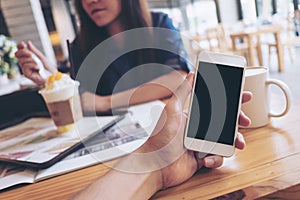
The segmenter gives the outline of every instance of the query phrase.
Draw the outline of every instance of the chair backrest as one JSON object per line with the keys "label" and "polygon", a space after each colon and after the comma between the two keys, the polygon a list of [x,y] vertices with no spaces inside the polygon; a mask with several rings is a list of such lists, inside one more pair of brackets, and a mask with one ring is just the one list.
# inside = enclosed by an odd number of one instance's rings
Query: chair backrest
{"label": "chair backrest", "polygon": [[206,31],[206,36],[209,43],[209,47],[211,51],[218,50],[220,49],[220,36],[219,32],[218,27],[211,27],[213,28],[208,28]]}
{"label": "chair backrest", "polygon": [[[295,11],[293,18],[291,14],[290,13],[287,17],[287,18],[278,17],[278,19],[273,19],[273,24],[279,26],[281,29],[281,35],[280,35],[282,40],[281,42],[285,45],[293,46],[298,45],[299,45],[300,37],[297,37],[296,33],[297,29],[297,12]],[[300,13],[299,15],[299,24],[300,22]],[[293,44],[294,42],[295,40],[297,44]]]}
{"label": "chair backrest", "polygon": [[206,30],[206,33],[207,39],[210,45],[210,50],[213,51],[218,51],[222,52],[228,51],[229,48],[230,50],[230,39],[226,32],[225,28],[223,24],[219,24],[215,27],[209,28]]}

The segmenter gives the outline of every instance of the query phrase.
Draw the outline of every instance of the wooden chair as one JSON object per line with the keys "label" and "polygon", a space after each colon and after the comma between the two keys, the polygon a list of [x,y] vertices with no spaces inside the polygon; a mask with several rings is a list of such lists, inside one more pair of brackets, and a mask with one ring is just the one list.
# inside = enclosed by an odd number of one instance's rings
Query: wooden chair
{"label": "wooden chair", "polygon": [[[281,44],[285,50],[286,49],[287,49],[291,63],[295,62],[294,61],[292,49],[296,46],[300,46],[300,37],[295,34],[297,30],[296,28],[298,28],[293,24],[297,24],[294,22],[300,21],[300,12],[295,11],[295,14],[293,20],[289,15],[285,22],[281,25],[282,29],[281,36]],[[268,48],[269,64],[271,61],[271,52],[272,48],[275,49],[276,49],[276,44],[272,42],[270,43],[268,43]]]}
{"label": "wooden chair", "polygon": [[212,51],[222,51],[223,47],[222,42],[222,33],[218,31],[222,31],[218,28],[220,27],[211,27],[213,28],[208,28],[206,31],[206,37],[208,41],[209,45],[209,50]]}
{"label": "wooden chair", "polygon": [[231,44],[232,44],[231,40],[229,36],[228,32],[223,24],[220,24],[216,27],[210,28],[207,29],[206,34],[207,39],[209,42],[211,51],[220,52],[230,54],[239,55],[245,57],[247,61],[248,59],[248,48],[246,44],[248,43],[244,42],[242,43],[235,49],[233,49]]}

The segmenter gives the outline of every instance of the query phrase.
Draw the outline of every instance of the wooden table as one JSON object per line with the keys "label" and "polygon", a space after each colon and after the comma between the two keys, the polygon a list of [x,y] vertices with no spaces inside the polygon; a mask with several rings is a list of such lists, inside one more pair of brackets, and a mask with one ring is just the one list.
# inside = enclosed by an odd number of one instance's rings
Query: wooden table
{"label": "wooden table", "polygon": [[236,32],[230,34],[230,35],[232,42],[232,46],[233,50],[237,50],[237,46],[236,43],[237,39],[245,38],[247,39],[249,54],[250,60],[248,64],[251,66],[255,66],[255,46],[253,42],[253,38],[256,37],[257,39],[257,53],[259,64],[261,67],[263,64],[261,42],[260,36],[263,34],[267,34],[271,33],[274,34],[275,38],[276,49],[277,53],[278,67],[279,72],[283,72],[284,68],[283,51],[280,38],[280,28],[279,26],[269,25],[265,25],[267,26],[255,27],[247,28],[243,30]]}
{"label": "wooden table", "polygon": [[[256,129],[243,129],[240,131],[244,134],[247,144],[245,151],[237,151],[233,157],[226,159],[223,167],[213,170],[203,168],[192,178],[182,185],[159,192],[153,196],[153,199],[208,199],[222,196],[226,199],[234,199],[234,197],[241,197],[235,199],[253,199],[262,197],[273,198],[299,199],[300,195],[300,113],[300,102],[294,102],[291,111],[285,118],[275,119],[268,126]],[[56,177],[32,184],[11,189],[0,193],[0,199],[28,199],[32,200],[39,199],[67,199],[86,186],[98,177],[101,176],[109,170],[104,164],[99,164],[94,166],[83,169]],[[282,106],[283,103],[279,102],[278,107]]]}

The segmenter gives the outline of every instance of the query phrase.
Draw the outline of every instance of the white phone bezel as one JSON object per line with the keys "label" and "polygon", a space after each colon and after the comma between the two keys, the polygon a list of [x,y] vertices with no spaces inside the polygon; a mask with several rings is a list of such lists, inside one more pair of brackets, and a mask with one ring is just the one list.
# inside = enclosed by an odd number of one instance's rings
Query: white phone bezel
{"label": "white phone bezel", "polygon": [[[195,151],[198,151],[203,153],[219,155],[226,157],[232,156],[234,152],[235,148],[235,141],[233,141],[233,145],[230,145],[219,143],[203,140],[187,137],[189,122],[190,117],[188,117],[184,137],[184,146],[188,149]],[[234,55],[230,55],[219,53],[204,51],[199,54],[197,62],[197,66],[195,70],[195,75],[192,92],[194,92],[196,82],[197,78],[197,71],[201,62],[207,62],[217,64],[227,65],[231,66],[245,69],[246,61],[244,57]],[[240,96],[239,100],[238,113],[241,108],[242,93],[244,85],[244,76],[245,70],[243,70],[243,76],[241,86]],[[191,112],[193,99],[194,95],[191,95],[188,111],[189,116]],[[235,139],[238,131],[238,122],[239,112],[237,115],[235,132],[234,137]]]}

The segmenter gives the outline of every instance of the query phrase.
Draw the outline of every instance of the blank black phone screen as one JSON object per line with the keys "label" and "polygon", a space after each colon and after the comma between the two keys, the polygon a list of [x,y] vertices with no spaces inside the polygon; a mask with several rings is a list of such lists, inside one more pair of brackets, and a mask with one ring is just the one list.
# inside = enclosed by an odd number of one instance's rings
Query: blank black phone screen
{"label": "blank black phone screen", "polygon": [[205,62],[200,62],[197,74],[190,116],[188,127],[187,137],[230,145],[233,145],[239,106],[240,95],[243,77],[243,67],[238,67]]}

